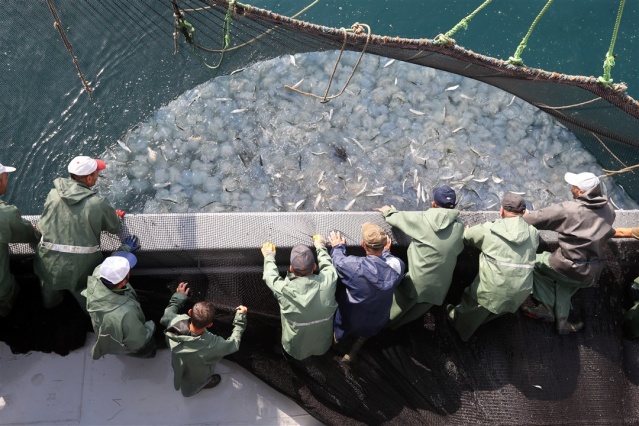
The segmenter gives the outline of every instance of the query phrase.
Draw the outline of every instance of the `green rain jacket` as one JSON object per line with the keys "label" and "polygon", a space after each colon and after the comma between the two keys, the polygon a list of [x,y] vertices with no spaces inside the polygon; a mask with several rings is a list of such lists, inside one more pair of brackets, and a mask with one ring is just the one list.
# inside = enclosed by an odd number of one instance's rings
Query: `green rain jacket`
{"label": "green rain jacket", "polygon": [[533,286],[533,273],[539,239],[539,232],[532,226],[527,224],[522,216],[506,218],[474,226],[464,231],[464,240],[468,243],[482,251],[479,262],[479,283],[477,291],[477,302],[491,312],[496,314],[507,313],[514,313],[531,293]]}
{"label": "green rain jacket", "polygon": [[0,199],[0,316],[6,316],[11,309],[17,295],[17,292],[14,279],[10,272],[9,265],[9,243],[36,243],[38,240],[38,233],[29,221],[22,219],[20,212],[15,206],[7,204]]}
{"label": "green rain jacket", "polygon": [[[385,215],[386,221],[412,238],[407,254],[408,264],[408,269],[407,275],[411,280],[404,280],[395,290],[396,296],[413,299],[418,303],[430,303],[436,305],[442,304],[450,286],[458,255],[463,251],[463,239],[464,225],[457,210],[442,208],[431,208],[423,212],[417,213],[399,212],[395,209],[390,209]],[[404,285],[412,281],[413,285],[409,286]]]}
{"label": "green rain jacket", "polygon": [[68,178],[57,178],[46,200],[43,213],[38,223],[38,227],[42,233],[42,239],[37,249],[34,264],[34,270],[41,280],[55,290],[68,290],[78,293],[87,286],[87,277],[91,275],[94,268],[103,261],[103,256],[99,248],[101,231],[117,233],[122,225],[114,209],[107,200],[97,195],[86,185]]}
{"label": "green rain jacket", "polygon": [[263,279],[273,292],[279,303],[281,312],[282,337],[281,342],[285,351],[297,360],[302,360],[312,355],[322,355],[330,348],[333,338],[333,317],[338,305],[335,299],[337,272],[325,247],[317,248],[319,274],[302,277],[297,277],[289,272],[285,278],[281,278],[273,256],[265,256]]}
{"label": "green rain jacket", "polygon": [[87,310],[90,316],[97,340],[92,350],[93,359],[97,360],[107,354],[128,354],[136,352],[151,342],[155,328],[153,321],[146,321],[135,291],[128,282],[122,290],[112,291],[101,282],[99,266],[94,269],[93,275],[88,278],[87,288],[81,292],[87,299]]}
{"label": "green rain jacket", "polygon": [[236,312],[233,324],[234,328],[231,336],[226,339],[206,331],[200,335],[192,334],[189,328],[190,320],[189,315],[177,315],[178,310],[182,308],[187,296],[176,292],[172,297],[160,322],[167,327],[165,334],[167,343],[171,351],[172,366],[174,373],[174,390],[180,390],[183,396],[188,397],[196,394],[208,383],[215,370],[216,365],[223,357],[239,350],[241,337],[246,327],[246,315]]}

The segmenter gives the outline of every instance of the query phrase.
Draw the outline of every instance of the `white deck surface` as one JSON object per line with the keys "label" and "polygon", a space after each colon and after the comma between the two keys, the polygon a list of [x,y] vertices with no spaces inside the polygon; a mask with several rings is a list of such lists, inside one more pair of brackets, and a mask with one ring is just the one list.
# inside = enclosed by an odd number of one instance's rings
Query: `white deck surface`
{"label": "white deck surface", "polygon": [[173,374],[170,364],[170,352],[166,349],[159,350],[154,359],[139,359],[123,356],[107,356],[97,361],[91,359],[92,334],[90,334],[85,347],[65,356],[35,352],[18,355],[12,354],[8,346],[0,342],[0,424],[113,425],[254,425],[320,425],[317,421],[291,400],[272,389],[237,364],[224,360],[218,364],[217,373],[222,375],[222,382],[216,388],[204,390],[190,398],[183,398],[180,392],[173,389]]}

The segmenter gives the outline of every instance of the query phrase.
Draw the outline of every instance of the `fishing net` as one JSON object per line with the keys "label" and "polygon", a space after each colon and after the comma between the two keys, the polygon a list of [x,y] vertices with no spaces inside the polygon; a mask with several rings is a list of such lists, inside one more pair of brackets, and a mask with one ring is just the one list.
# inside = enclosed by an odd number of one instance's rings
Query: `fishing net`
{"label": "fishing net", "polygon": [[[198,214],[127,215],[125,233],[139,235],[143,245],[133,279],[147,317],[157,321],[179,281],[189,281],[193,300],[212,299],[220,310],[215,332],[229,333],[234,307],[241,303],[250,307],[249,325],[240,350],[232,359],[295,401],[325,424],[382,424],[390,422],[448,424],[609,424],[634,423],[637,418],[637,345],[621,337],[621,307],[628,303],[622,287],[639,273],[635,242],[610,243],[610,262],[598,286],[580,292],[573,302],[576,312],[587,324],[583,333],[559,338],[551,328],[516,315],[500,318],[482,327],[468,344],[462,343],[446,323],[444,311],[438,308],[397,332],[385,332],[365,344],[358,363],[350,367],[341,364],[338,349],[302,363],[287,361],[270,349],[279,340],[279,317],[277,303],[261,280],[262,260],[258,247],[269,239],[278,245],[277,262],[283,274],[291,246],[310,242],[310,235],[339,227],[349,239],[349,253],[358,254],[359,226],[369,219],[384,226],[379,216],[368,213],[236,213]],[[18,183],[8,196],[25,193],[43,200],[51,182],[37,158],[61,159],[80,151],[97,155],[152,111],[197,84],[279,55],[344,49],[401,60],[466,76],[506,90],[549,114],[572,130],[605,168],[616,170],[639,163],[639,106],[617,86],[600,86],[594,78],[570,76],[510,65],[451,44],[368,35],[365,27],[355,26],[351,31],[317,26],[244,5],[215,1],[116,0],[105,2],[83,1],[52,1],[69,42],[42,42],[40,34],[51,34],[52,13],[43,2],[9,2],[5,16],[22,16],[30,32],[20,33],[21,41],[36,40],[36,48],[25,52],[12,48],[7,64],[16,64],[27,54],[44,58],[23,76],[42,92],[34,93],[12,81],[9,72],[1,75],[4,104],[11,105],[6,99],[33,96],[40,100],[40,110],[27,109],[0,122],[10,146],[27,141],[35,146],[32,154],[23,157],[8,151],[5,163],[20,162],[17,182],[31,175],[37,184]],[[13,246],[12,269],[23,286],[19,302],[9,318],[0,320],[0,338],[18,352],[37,350],[65,353],[84,344],[84,333],[91,327],[70,299],[54,313],[40,310],[38,285],[32,273],[30,247]],[[469,249],[462,253],[447,302],[457,303],[476,273],[477,253]],[[36,81],[35,76],[52,70],[57,77],[76,79],[68,53],[72,46],[80,76],[73,91],[63,91],[66,85]],[[111,43],[126,45],[128,51],[113,64],[108,56],[95,63],[83,63],[82,57]],[[630,195],[639,200],[635,171],[617,176]],[[28,126],[46,110],[61,111],[44,127]],[[395,232],[395,253],[405,258],[407,236]],[[89,110],[98,110],[97,119],[80,121],[69,131],[71,116],[81,116]],[[464,219],[472,225],[496,216],[465,212]],[[102,246],[105,251],[117,249],[118,239],[105,235]],[[1,20],[4,41],[16,23]],[[617,226],[632,226],[633,216],[621,214]],[[80,91],[83,81],[93,89],[93,101]],[[150,44],[166,46],[160,54],[147,48]],[[545,235],[546,249],[554,247],[552,235]],[[122,84],[117,77],[124,74],[136,76]],[[100,38],[89,31],[100,28]]]}
{"label": "fishing net", "polygon": [[[393,236],[395,253],[405,259],[408,236],[389,228],[377,213],[326,213],[237,213],[161,215],[131,215],[126,218],[126,231],[140,236],[143,246],[131,279],[147,317],[159,321],[170,296],[180,281],[189,281],[192,300],[213,300],[218,310],[215,332],[229,336],[235,306],[241,303],[250,308],[249,323],[239,352],[230,358],[296,402],[325,424],[380,424],[401,422],[407,424],[620,424],[636,420],[637,344],[624,339],[621,331],[622,309],[633,303],[623,289],[639,272],[636,240],[615,240],[608,247],[609,262],[599,285],[579,292],[573,299],[574,315],[585,321],[585,331],[565,337],[555,334],[552,324],[544,324],[516,314],[499,318],[481,327],[468,343],[463,343],[447,323],[444,309],[436,307],[423,318],[395,331],[386,331],[366,342],[352,367],[339,363],[343,353],[336,347],[325,355],[300,362],[287,360],[273,350],[280,337],[278,304],[262,280],[262,258],[259,248],[264,240],[278,241],[276,260],[283,274],[292,245],[311,242],[311,234],[340,228],[348,240],[348,253],[363,254],[357,244],[361,223],[369,220],[384,226]],[[39,290],[31,271],[29,246],[15,245],[12,268],[21,283],[22,293],[17,305],[8,318],[0,320],[1,337],[15,351],[41,350],[65,353],[83,344],[88,324],[71,296],[54,312],[46,312],[39,305]],[[469,247],[459,256],[451,290],[445,303],[458,303],[465,287],[471,283],[477,271],[478,253]],[[497,218],[497,214],[462,212],[462,219],[470,225]],[[626,226],[637,221],[635,212],[620,212],[616,225]],[[113,251],[119,243],[115,235],[103,235],[102,247]],[[553,233],[543,232],[542,249],[555,249],[556,243]]]}

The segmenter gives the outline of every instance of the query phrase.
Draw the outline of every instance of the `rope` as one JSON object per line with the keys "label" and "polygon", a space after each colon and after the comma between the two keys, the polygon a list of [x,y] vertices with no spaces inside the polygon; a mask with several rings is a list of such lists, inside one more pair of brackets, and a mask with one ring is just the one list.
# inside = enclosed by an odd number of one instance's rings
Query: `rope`
{"label": "rope", "polygon": [[549,0],[544,7],[537,16],[533,22],[527,33],[521,42],[516,50],[515,54],[508,59],[507,63],[512,65],[519,66],[524,66],[523,61],[521,55],[523,51],[527,46],[528,40],[533,31],[537,24],[550,6],[554,0]]}
{"label": "rope", "polygon": [[[302,91],[292,86],[287,85],[283,86],[288,89],[307,96],[313,97],[317,99],[321,99],[321,103],[325,103],[342,95],[346,89],[354,75],[365,53],[369,43],[371,35],[371,28],[366,24],[361,24],[356,22],[351,27],[351,29],[342,28],[344,35],[344,41],[330,78],[324,96],[320,96],[307,92]],[[346,46],[349,32],[351,32],[357,35],[366,34],[366,41],[361,53],[349,77],[340,92],[336,95],[328,96],[328,93],[335,75],[338,66]]]}
{"label": "rope", "polygon": [[460,28],[467,29],[469,23],[471,19],[493,0],[485,0],[478,8],[469,15],[461,20],[461,21],[445,34],[440,34],[435,37],[434,42],[441,45],[455,45],[455,40],[451,38]]}
{"label": "rope", "polygon": [[[208,53],[219,53],[230,52],[239,49],[248,45],[256,41],[269,34],[281,26],[277,25],[271,28],[256,36],[246,42],[236,46],[223,50],[216,50],[203,47],[204,46],[197,45],[198,48]],[[295,14],[291,16],[291,19],[294,19],[301,15],[317,4],[320,0],[316,0]],[[190,12],[195,10],[191,9],[189,10],[183,10],[183,12]]]}
{"label": "rope", "polygon": [[617,161],[625,168],[629,167],[611,151],[606,145],[594,132],[590,132],[592,136],[596,138],[597,140],[601,145],[611,156],[613,158]]}
{"label": "rope", "polygon": [[623,169],[615,171],[608,170],[606,169],[602,169],[606,174],[606,176],[610,176],[623,173],[629,172],[634,170],[639,169],[639,164],[633,166],[627,167]]}
{"label": "rope", "polygon": [[233,14],[237,0],[229,0],[228,6],[223,25],[223,49],[214,53],[220,53],[219,62],[215,65],[209,65],[206,61],[196,50],[210,51],[209,50],[197,44],[194,36],[195,28],[185,18],[182,12],[177,5],[177,0],[171,0],[174,11],[175,24],[174,37],[174,53],[177,53],[177,47],[178,31],[184,35],[187,42],[193,46],[193,54],[200,59],[204,66],[210,69],[218,69],[222,63],[224,57],[224,53],[227,52],[230,44],[230,31]]}
{"label": "rope", "polygon": [[621,0],[620,3],[611,41],[610,46],[605,58],[603,66],[604,71],[604,75],[597,78],[596,82],[606,86],[612,85],[613,80],[611,77],[611,71],[615,64],[615,56],[613,53],[616,40],[623,10],[625,5],[625,0]]}
{"label": "rope", "polygon": [[83,88],[88,95],[92,101],[92,93],[93,89],[91,88],[89,83],[86,79],[79,66],[78,60],[73,50],[72,46],[67,37],[65,33],[59,16],[53,4],[52,0],[47,0],[48,5],[51,13],[54,19],[54,28],[56,28],[59,33],[66,48],[70,54],[73,62],[83,86]]}

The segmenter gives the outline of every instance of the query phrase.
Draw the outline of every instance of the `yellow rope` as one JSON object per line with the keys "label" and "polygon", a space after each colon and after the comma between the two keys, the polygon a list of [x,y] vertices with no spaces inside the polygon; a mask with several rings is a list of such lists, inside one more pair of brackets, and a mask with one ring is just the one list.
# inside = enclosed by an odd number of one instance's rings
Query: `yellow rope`
{"label": "yellow rope", "polygon": [[[319,96],[309,92],[302,91],[290,85],[284,85],[285,88],[307,96],[313,97],[320,100],[323,104],[342,95],[352,79],[365,53],[369,43],[371,35],[371,28],[366,24],[356,23],[352,25],[350,30],[343,28],[344,36],[344,41],[332,73],[326,90],[324,96]],[[328,96],[328,93],[336,72],[339,63],[345,49],[348,38],[349,31],[359,35],[366,33],[366,41],[361,53],[349,77],[340,92],[336,95]]]}

